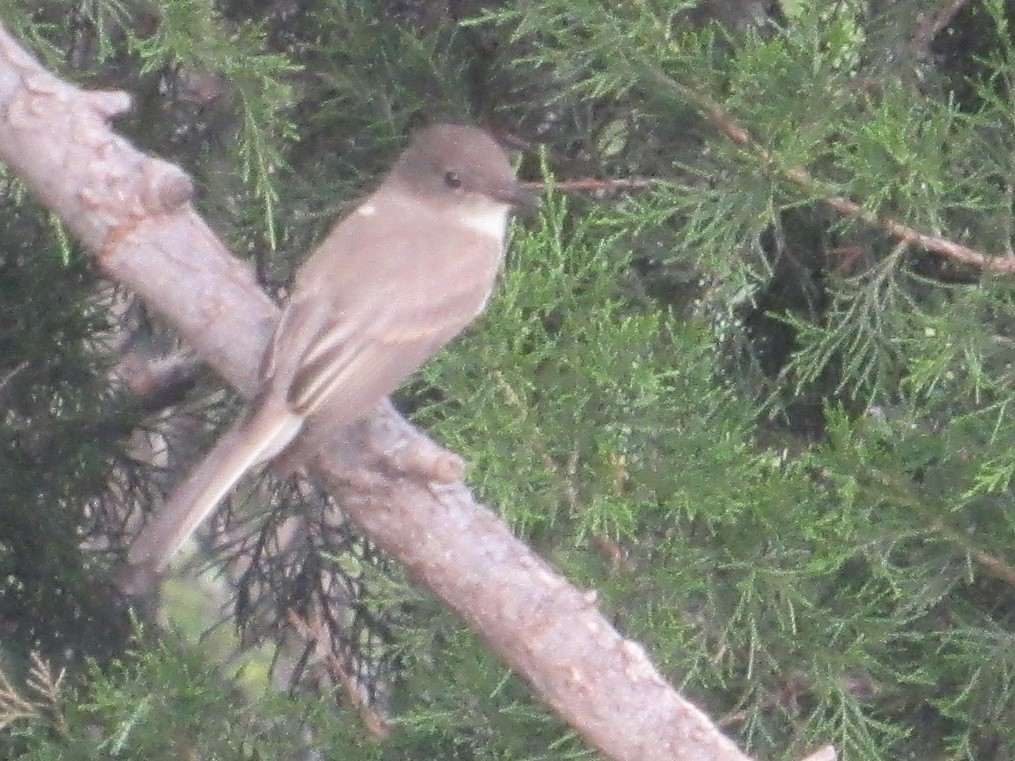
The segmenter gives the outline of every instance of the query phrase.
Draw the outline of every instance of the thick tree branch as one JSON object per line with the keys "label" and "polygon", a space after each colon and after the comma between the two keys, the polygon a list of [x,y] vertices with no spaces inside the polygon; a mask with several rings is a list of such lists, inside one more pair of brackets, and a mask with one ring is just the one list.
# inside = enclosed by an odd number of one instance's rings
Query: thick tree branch
{"label": "thick tree branch", "polygon": [[[705,716],[667,684],[638,644],[624,638],[595,607],[595,594],[580,591],[520,542],[494,513],[479,504],[461,482],[441,482],[441,474],[455,474],[454,459],[385,406],[315,463],[342,507],[373,541],[405,564],[414,577],[447,602],[589,742],[614,758],[635,761],[742,761],[747,758]],[[49,75],[0,27],[0,155],[86,245],[106,273],[129,286],[172,322],[199,354],[245,395],[254,389],[257,364],[279,311],[257,287],[252,272],[229,254],[189,205],[190,181],[175,167],[143,154],[108,129],[107,120],[129,107],[126,95],[82,91]]]}

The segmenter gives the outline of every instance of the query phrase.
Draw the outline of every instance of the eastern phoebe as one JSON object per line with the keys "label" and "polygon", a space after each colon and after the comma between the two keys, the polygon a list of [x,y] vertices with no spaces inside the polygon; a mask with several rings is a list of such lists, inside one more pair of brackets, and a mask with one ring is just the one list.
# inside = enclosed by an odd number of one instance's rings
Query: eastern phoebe
{"label": "eastern phoebe", "polygon": [[445,124],[422,129],[376,191],[336,225],[296,275],[291,296],[260,365],[260,389],[249,408],[142,529],[128,551],[127,565],[117,574],[117,583],[128,594],[149,588],[180,547],[248,470],[255,469],[284,453],[286,462],[303,462],[320,451],[330,437],[372,408],[484,310],[502,260],[509,212],[513,206],[531,204],[534,200],[518,183],[505,151],[485,132],[474,127]]}

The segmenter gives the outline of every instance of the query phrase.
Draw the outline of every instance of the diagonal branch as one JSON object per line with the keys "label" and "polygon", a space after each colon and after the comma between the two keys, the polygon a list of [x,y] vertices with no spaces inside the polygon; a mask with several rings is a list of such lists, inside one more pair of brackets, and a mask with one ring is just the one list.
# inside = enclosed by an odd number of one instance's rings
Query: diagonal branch
{"label": "diagonal branch", "polygon": [[854,217],[882,230],[901,243],[919,246],[935,254],[947,257],[957,262],[994,272],[1015,272],[1015,257],[1008,255],[995,257],[978,250],[938,236],[929,235],[894,219],[881,216],[846,197],[826,194],[823,184],[802,166],[784,166],[777,156],[760,144],[717,102],[707,95],[680,86],[681,93],[693,102],[707,119],[734,144],[751,152],[790,182],[821,198],[823,202],[843,215]]}
{"label": "diagonal branch", "polygon": [[[456,460],[383,404],[364,424],[348,432],[315,466],[344,510],[377,545],[399,559],[417,579],[449,604],[591,744],[613,758],[634,761],[743,761],[747,758],[698,710],[667,684],[639,645],[623,637],[595,607],[595,595],[576,588],[514,536],[506,525],[456,480]],[[0,156],[87,247],[105,272],[129,286],[173,323],[194,349],[240,391],[249,395],[254,387],[258,362],[279,311],[257,287],[252,272],[230,254],[190,207],[191,183],[177,167],[143,154],[108,129],[107,120],[129,108],[129,98],[121,93],[85,92],[50,75],[0,27]]]}

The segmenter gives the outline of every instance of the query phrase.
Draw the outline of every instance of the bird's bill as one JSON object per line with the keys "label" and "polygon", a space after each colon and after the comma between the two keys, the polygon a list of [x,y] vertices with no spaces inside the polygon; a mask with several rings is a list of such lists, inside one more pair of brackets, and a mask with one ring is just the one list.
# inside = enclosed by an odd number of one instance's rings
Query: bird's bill
{"label": "bird's bill", "polygon": [[520,183],[513,183],[512,185],[495,191],[491,194],[495,199],[502,202],[518,208],[531,210],[537,208],[539,204],[539,199],[537,194],[524,186]]}

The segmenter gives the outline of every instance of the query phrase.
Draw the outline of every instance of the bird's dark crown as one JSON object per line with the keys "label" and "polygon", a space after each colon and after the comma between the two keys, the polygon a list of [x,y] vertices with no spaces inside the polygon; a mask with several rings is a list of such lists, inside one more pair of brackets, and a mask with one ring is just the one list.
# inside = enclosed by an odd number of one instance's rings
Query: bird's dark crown
{"label": "bird's dark crown", "polygon": [[415,134],[407,150],[392,172],[390,178],[404,185],[413,192],[436,198],[457,199],[464,201],[467,196],[484,196],[497,202],[511,205],[528,204],[532,201],[518,183],[506,152],[487,132],[475,127],[458,124],[438,124],[423,129]]}

